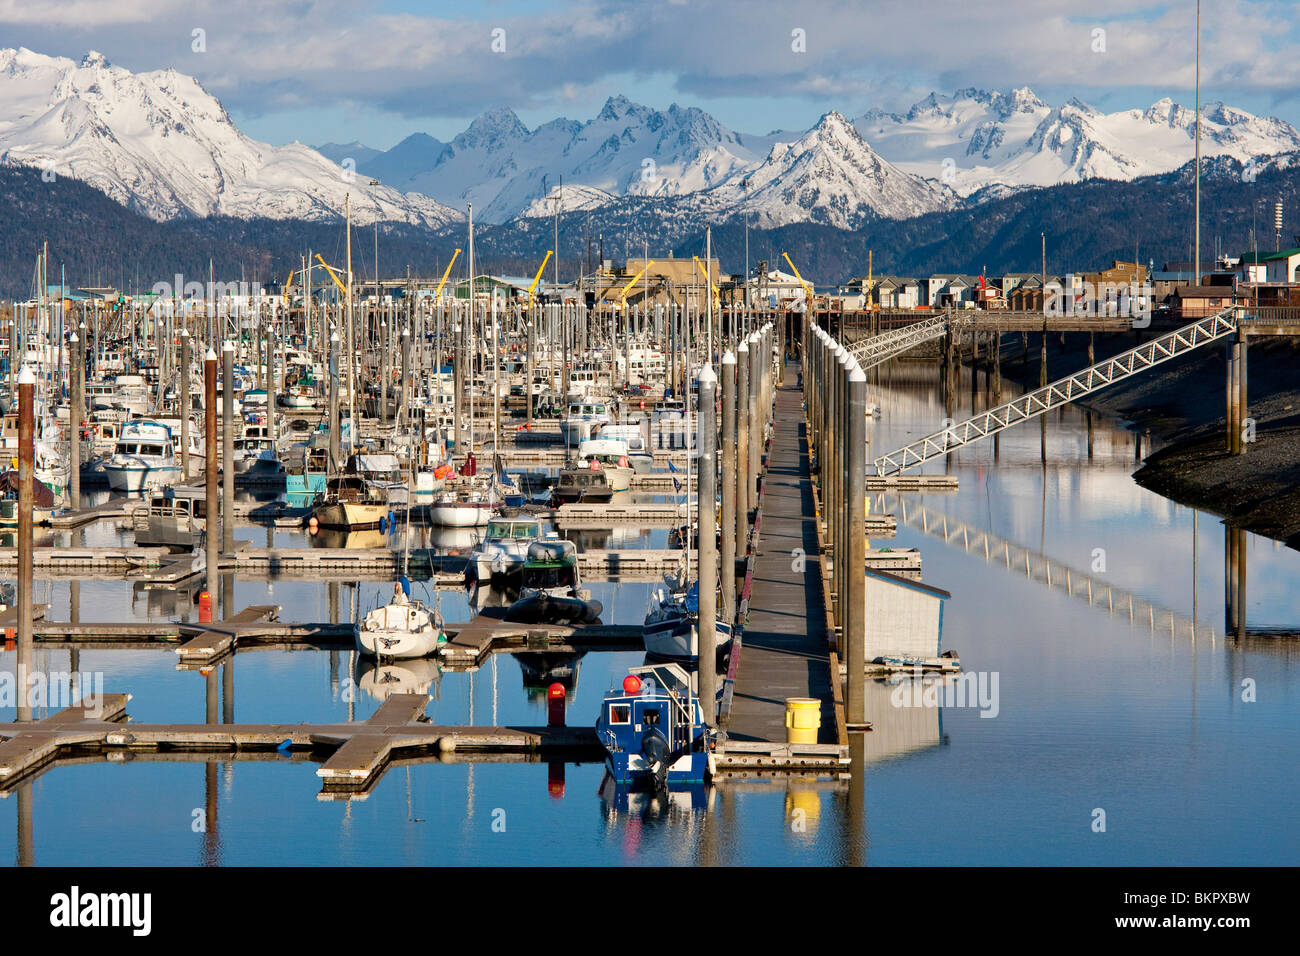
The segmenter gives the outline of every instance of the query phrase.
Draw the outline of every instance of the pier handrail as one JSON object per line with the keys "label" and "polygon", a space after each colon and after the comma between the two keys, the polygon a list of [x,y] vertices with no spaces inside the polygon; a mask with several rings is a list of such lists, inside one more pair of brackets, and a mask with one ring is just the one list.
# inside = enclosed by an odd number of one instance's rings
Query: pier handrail
{"label": "pier handrail", "polygon": [[1011,401],[929,435],[874,460],[877,475],[897,474],[971,443],[1028,420],[1211,342],[1237,333],[1236,307],[1229,307],[1054,382],[1031,391]]}
{"label": "pier handrail", "polygon": [[887,331],[847,346],[847,350],[865,370],[882,363],[918,345],[943,335],[949,328],[950,317],[947,313],[931,317],[896,330]]}

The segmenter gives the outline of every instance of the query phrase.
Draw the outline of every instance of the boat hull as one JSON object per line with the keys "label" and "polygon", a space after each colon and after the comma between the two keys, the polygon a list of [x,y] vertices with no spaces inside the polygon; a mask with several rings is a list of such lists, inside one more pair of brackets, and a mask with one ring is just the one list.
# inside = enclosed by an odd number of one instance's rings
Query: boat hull
{"label": "boat hull", "polygon": [[157,466],[142,464],[121,465],[110,462],[103,467],[111,489],[116,491],[133,492],[158,489],[176,484],[181,478],[181,469],[174,465],[165,465]]}
{"label": "boat hull", "polygon": [[[649,761],[640,754],[623,751],[607,752],[606,769],[615,783],[624,787],[654,789],[658,784]],[[705,783],[710,774],[708,754],[703,752],[688,752],[679,756],[669,765],[665,781],[667,787]]]}
{"label": "boat hull", "polygon": [[324,528],[336,528],[352,530],[360,530],[378,528],[388,515],[387,505],[344,502],[329,502],[318,507],[314,513],[318,526]]}
{"label": "boat hull", "polygon": [[489,502],[448,502],[436,501],[429,506],[430,522],[441,527],[463,528],[485,526],[495,509],[495,505]]}
{"label": "boat hull", "polygon": [[425,631],[413,632],[395,629],[366,630],[354,625],[354,635],[358,652],[366,656],[382,659],[400,660],[426,658],[436,654],[445,639],[441,631],[431,628]]}

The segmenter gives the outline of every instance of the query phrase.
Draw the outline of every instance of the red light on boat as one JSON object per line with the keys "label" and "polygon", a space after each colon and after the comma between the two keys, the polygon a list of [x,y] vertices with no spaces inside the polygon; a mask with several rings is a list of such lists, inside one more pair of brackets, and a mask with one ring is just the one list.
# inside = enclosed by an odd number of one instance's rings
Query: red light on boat
{"label": "red light on boat", "polygon": [[623,691],[630,695],[634,695],[640,692],[642,685],[640,678],[635,675],[629,674],[622,682]]}

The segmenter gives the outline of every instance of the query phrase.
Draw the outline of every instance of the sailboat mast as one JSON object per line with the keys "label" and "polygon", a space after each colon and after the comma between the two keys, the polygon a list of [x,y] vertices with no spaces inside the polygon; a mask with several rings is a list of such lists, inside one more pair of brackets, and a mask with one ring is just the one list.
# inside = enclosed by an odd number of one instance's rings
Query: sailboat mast
{"label": "sailboat mast", "polygon": [[347,318],[347,344],[349,419],[348,425],[350,438],[349,450],[356,445],[357,433],[357,426],[355,414],[355,368],[353,299],[352,294],[353,281],[350,215],[350,193],[345,198],[346,236],[346,257],[347,283],[345,295]]}

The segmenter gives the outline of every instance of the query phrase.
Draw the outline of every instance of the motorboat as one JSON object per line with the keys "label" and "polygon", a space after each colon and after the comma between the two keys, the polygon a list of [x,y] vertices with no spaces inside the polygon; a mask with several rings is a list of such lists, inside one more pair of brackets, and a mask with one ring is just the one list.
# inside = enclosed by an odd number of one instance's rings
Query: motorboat
{"label": "motorboat", "polygon": [[123,422],[118,431],[118,438],[112,454],[103,466],[111,489],[118,491],[137,492],[161,488],[181,480],[181,470],[177,462],[174,442],[169,428],[156,422],[141,419]]}
{"label": "motorboat", "polygon": [[576,503],[608,503],[614,494],[604,470],[573,466],[562,469],[552,490],[552,505],[556,507],[563,504]]}
{"label": "motorboat", "polygon": [[566,447],[577,446],[579,442],[591,437],[594,431],[614,421],[608,406],[603,402],[581,401],[569,403],[567,416],[560,423],[561,436]]}
{"label": "motorboat", "polygon": [[699,698],[692,692],[690,676],[677,664],[666,663],[631,668],[619,689],[608,691],[595,726],[598,737],[606,752],[606,770],[617,785],[661,790],[677,785],[687,786],[708,782],[714,771],[709,735]]}
{"label": "motorboat", "polygon": [[[668,576],[669,589],[658,589],[654,595],[643,625],[643,637],[647,655],[654,658],[696,663],[699,656],[698,620],[699,616],[699,586],[697,581],[688,587],[677,587]],[[731,626],[724,620],[718,618],[715,623],[718,652],[720,656],[730,648]]]}
{"label": "motorboat", "polygon": [[489,520],[482,540],[470,555],[466,570],[466,587],[484,583],[500,584],[516,576],[529,556],[530,546],[542,536],[541,520],[531,516],[497,516]]}
{"label": "motorboat", "polygon": [[578,444],[577,459],[577,467],[603,471],[608,485],[613,492],[629,490],[631,477],[634,472],[628,457],[628,443],[622,439],[597,437],[584,440]]}

